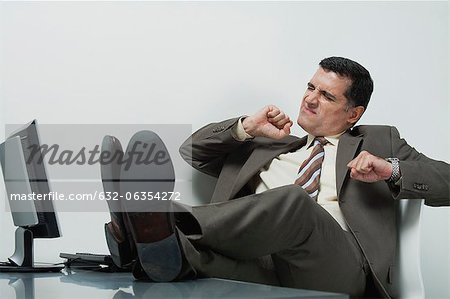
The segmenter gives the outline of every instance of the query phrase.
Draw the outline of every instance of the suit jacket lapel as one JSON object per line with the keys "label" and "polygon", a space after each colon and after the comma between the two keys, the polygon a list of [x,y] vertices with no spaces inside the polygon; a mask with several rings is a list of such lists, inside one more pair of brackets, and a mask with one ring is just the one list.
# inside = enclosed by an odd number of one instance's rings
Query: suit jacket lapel
{"label": "suit jacket lapel", "polygon": [[228,197],[228,198],[232,198],[251,178],[253,176],[264,166],[280,154],[295,150],[305,145],[308,137],[304,137],[300,139],[296,137],[290,136],[290,140],[286,142],[281,143],[276,141],[270,145],[256,148],[255,149],[252,154],[240,170],[239,174],[235,177],[235,181],[232,189]]}
{"label": "suit jacket lapel", "polygon": [[[306,136],[300,139],[295,137],[289,137],[292,139],[286,142],[280,143],[275,142],[269,145],[255,148],[253,152],[236,175],[232,173],[227,179],[229,188],[222,188],[220,194],[213,194],[214,201],[223,201],[233,198],[235,195],[250,179],[253,176],[264,166],[280,154],[295,150],[305,145],[307,141],[307,137]],[[354,158],[357,151],[362,140],[362,136],[352,136],[348,131],[340,137],[337,153],[336,164],[336,179],[337,195],[339,196],[343,185],[348,175],[348,171],[347,164]]]}
{"label": "suit jacket lapel", "polygon": [[342,187],[345,181],[348,176],[349,171],[347,165],[355,156],[360,144],[362,140],[362,136],[352,136],[348,130],[340,137],[337,151],[336,164],[336,184],[338,199],[340,194]]}

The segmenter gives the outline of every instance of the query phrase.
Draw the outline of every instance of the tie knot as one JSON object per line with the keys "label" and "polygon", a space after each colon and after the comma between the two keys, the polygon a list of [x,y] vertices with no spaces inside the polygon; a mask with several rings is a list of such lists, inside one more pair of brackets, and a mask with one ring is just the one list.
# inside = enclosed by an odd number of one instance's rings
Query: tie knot
{"label": "tie knot", "polygon": [[325,146],[328,142],[329,144],[328,140],[323,137],[317,137],[314,139],[314,143],[315,145],[319,144],[323,146]]}

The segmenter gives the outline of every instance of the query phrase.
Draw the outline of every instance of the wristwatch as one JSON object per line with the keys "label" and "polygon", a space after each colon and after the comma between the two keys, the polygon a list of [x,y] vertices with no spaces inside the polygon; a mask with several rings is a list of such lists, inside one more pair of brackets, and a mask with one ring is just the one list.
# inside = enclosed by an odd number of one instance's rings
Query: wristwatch
{"label": "wristwatch", "polygon": [[387,181],[390,183],[396,184],[400,179],[401,177],[399,162],[399,159],[397,158],[386,158],[386,161],[390,162],[392,165],[392,173],[390,177]]}

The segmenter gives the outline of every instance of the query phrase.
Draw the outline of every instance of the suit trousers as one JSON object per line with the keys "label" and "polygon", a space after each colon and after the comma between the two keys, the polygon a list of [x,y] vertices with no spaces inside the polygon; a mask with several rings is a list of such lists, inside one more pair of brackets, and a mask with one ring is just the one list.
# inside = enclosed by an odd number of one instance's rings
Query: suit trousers
{"label": "suit trousers", "polygon": [[[223,202],[193,207],[191,214],[177,217],[178,234],[186,259],[200,276],[223,278],[298,288],[345,293],[355,296],[363,295],[366,285],[366,274],[370,271],[354,236],[342,228],[329,213],[313,200],[309,196],[302,188],[296,185],[288,185],[263,192]],[[263,262],[266,256],[270,256],[273,264]]]}

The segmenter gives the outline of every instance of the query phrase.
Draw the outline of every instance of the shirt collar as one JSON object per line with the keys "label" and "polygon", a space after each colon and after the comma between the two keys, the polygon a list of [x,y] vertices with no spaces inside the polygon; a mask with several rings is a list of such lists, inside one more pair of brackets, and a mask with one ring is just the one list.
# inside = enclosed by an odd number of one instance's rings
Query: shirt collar
{"label": "shirt collar", "polygon": [[[341,135],[345,133],[345,131],[344,131],[340,133],[335,135],[328,136],[324,136],[327,141],[332,145],[337,145],[338,142]],[[313,143],[314,140],[316,136],[312,135],[313,134],[308,134],[307,139],[307,144],[309,148]]]}

